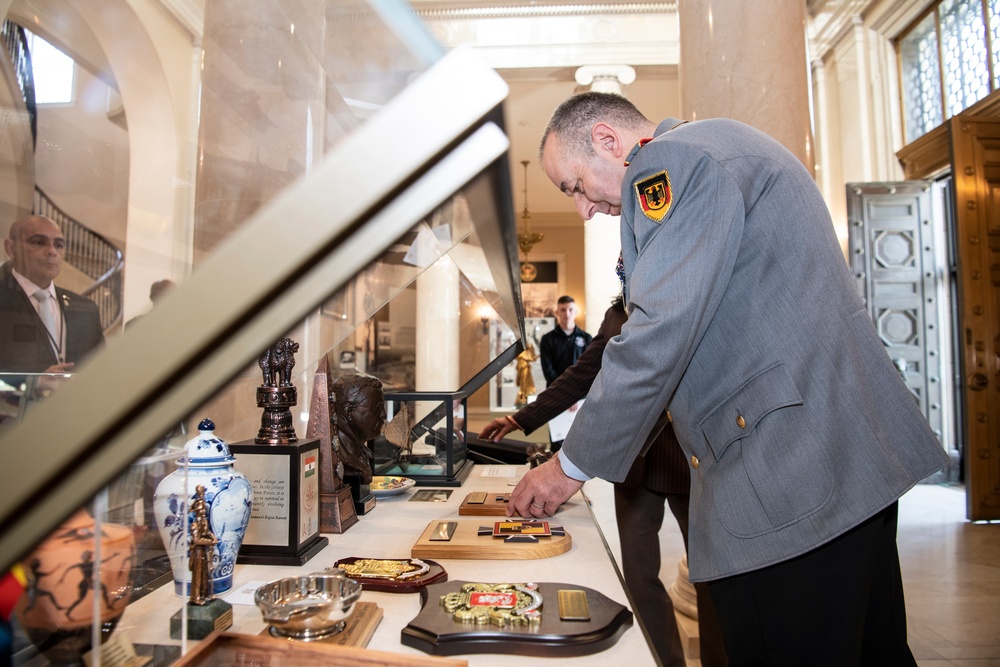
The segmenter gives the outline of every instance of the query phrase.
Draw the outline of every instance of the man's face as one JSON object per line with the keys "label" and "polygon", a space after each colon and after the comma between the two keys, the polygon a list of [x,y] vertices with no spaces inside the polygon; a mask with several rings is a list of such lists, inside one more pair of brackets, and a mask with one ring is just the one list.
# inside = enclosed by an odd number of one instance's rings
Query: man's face
{"label": "man's face", "polygon": [[384,398],[377,389],[369,387],[365,389],[364,400],[355,407],[352,413],[352,425],[357,436],[363,441],[368,441],[381,433],[386,421],[386,416]]}
{"label": "man's face", "polygon": [[575,302],[558,304],[556,314],[560,327],[564,329],[571,329],[575,327],[575,318],[578,313],[578,310]]}
{"label": "man's face", "polygon": [[7,253],[11,258],[14,269],[40,287],[46,288],[59,274],[65,251],[65,240],[58,226],[50,220],[36,217],[17,223],[13,230],[15,238],[5,240],[4,245]]}
{"label": "man's face", "polygon": [[541,161],[543,170],[552,182],[565,194],[573,199],[579,215],[585,220],[589,220],[597,213],[619,215],[621,208],[621,186],[625,171],[624,165],[608,152],[595,145],[596,153],[592,155],[581,155],[579,150],[572,152],[570,148],[563,149],[558,135],[552,134],[547,138]]}

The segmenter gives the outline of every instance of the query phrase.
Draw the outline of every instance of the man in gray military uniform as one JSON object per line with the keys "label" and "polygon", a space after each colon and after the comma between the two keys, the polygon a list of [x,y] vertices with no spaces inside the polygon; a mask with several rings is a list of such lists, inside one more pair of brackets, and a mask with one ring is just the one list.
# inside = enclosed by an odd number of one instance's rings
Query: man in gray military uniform
{"label": "man in gray military uniform", "polygon": [[542,140],[541,165],[553,183],[574,200],[584,220],[599,212],[620,216],[628,322],[606,348],[600,372],[558,456],[527,473],[513,492],[508,511],[538,517],[550,515],[590,477],[621,481],[665,408],[691,469],[689,561],[691,581],[707,581],[723,627],[730,664],[835,665],[915,665],[906,640],[905,608],[895,538],[898,498],[920,480],[943,467],[948,459],[890,360],[851,281],[824,200],[810,175],[794,156],[765,134],[728,119],[650,122],[625,97],[586,92],[562,103],[551,119]]}

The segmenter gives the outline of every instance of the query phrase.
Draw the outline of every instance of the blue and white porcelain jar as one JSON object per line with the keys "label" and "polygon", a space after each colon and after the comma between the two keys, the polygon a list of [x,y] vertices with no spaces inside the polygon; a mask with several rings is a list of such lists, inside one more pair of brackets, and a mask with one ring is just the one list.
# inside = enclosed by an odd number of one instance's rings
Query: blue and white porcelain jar
{"label": "blue and white porcelain jar", "polygon": [[198,484],[204,486],[210,524],[218,543],[214,552],[212,565],[213,593],[219,594],[232,589],[235,564],[250,519],[253,490],[245,475],[235,468],[235,458],[224,441],[214,435],[215,424],[206,418],[199,425],[199,434],[185,444],[185,455],[177,461],[178,468],[161,481],[154,494],[153,507],[158,530],[170,560],[177,595],[187,596],[190,592],[191,573],[188,566],[187,553],[191,504],[195,497]]}

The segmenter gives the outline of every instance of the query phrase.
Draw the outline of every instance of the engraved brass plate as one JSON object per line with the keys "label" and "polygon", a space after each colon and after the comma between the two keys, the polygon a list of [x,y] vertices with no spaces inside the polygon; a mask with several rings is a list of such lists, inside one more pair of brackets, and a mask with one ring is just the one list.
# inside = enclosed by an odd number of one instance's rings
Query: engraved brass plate
{"label": "engraved brass plate", "polygon": [[484,504],[488,496],[487,492],[473,492],[469,494],[468,501],[469,504]]}
{"label": "engraved brass plate", "polygon": [[579,589],[561,589],[557,591],[558,599],[560,619],[566,621],[590,621],[590,616],[586,592]]}
{"label": "engraved brass plate", "polygon": [[437,526],[433,533],[428,537],[429,541],[450,541],[456,531],[458,523],[456,522],[445,522],[441,521]]}

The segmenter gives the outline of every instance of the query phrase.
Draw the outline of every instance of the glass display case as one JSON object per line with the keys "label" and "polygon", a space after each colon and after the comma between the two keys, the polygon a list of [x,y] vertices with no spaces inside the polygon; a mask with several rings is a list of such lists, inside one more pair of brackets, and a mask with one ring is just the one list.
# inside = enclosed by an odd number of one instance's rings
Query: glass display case
{"label": "glass display case", "polygon": [[[399,444],[376,443],[376,471],[398,470],[430,484],[457,485],[468,471],[463,418],[468,398],[520,352],[525,333],[517,273],[517,248],[502,105],[507,89],[501,78],[466,50],[444,53],[405,5],[394,0],[326,3],[311,5],[273,0],[252,16],[242,3],[206,3],[194,68],[188,51],[150,42],[148,53],[100,26],[143,20],[126,7],[93,17],[88,6],[73,21],[101,44],[108,59],[132,56],[118,83],[125,107],[133,175],[128,186],[127,275],[142,275],[144,257],[169,252],[178,288],[126,330],[108,330],[106,348],[92,354],[69,375],[23,374],[6,377],[0,441],[12,455],[0,474],[0,566],[8,570],[60,535],[121,533],[123,546],[82,543],[59,575],[75,586],[74,600],[54,594],[54,572],[39,560],[27,584],[31,602],[49,595],[70,617],[46,621],[58,645],[81,654],[112,635],[122,608],[171,577],[152,517],[151,490],[173,470],[198,422],[210,417],[220,438],[231,443],[254,437],[262,420],[254,390],[262,383],[257,357],[278,339],[287,336],[299,345],[290,379],[299,396],[291,417],[300,438],[305,435],[317,372],[373,374],[382,381],[392,421]],[[173,77],[165,92],[189,75],[187,96],[197,112],[183,123],[159,127],[134,94],[165,79],[161,66]],[[173,147],[181,173],[166,179],[145,178],[164,161],[146,159],[140,150],[162,137]],[[163,227],[171,241],[156,249],[142,245]],[[488,345],[487,325],[511,343],[502,350]],[[166,214],[137,201],[168,201]]]}

